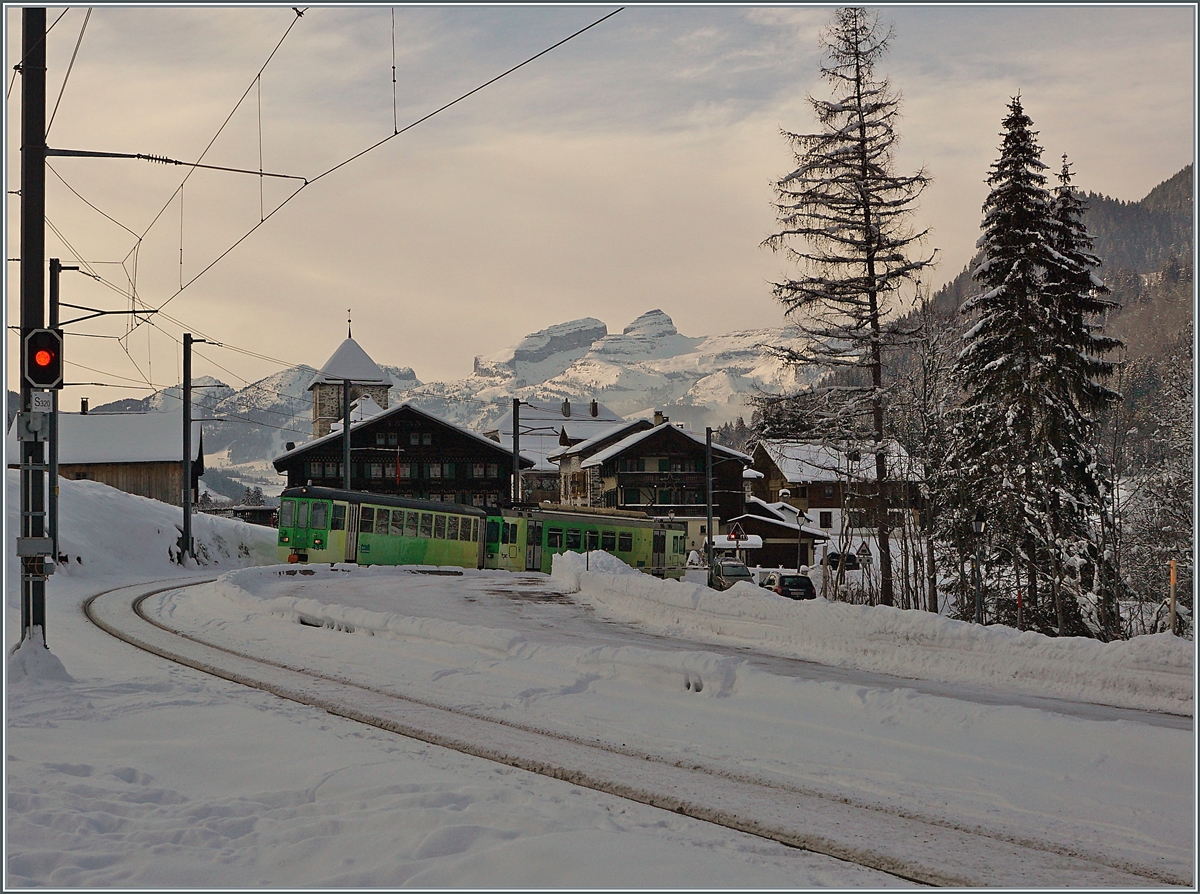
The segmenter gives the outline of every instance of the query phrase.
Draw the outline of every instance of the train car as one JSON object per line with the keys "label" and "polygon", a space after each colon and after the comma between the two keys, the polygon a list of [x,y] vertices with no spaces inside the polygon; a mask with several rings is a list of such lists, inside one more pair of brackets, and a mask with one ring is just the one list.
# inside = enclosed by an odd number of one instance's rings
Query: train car
{"label": "train car", "polygon": [[551,571],[553,556],[565,552],[606,551],[633,567],[656,576],[678,578],[682,576],[686,557],[686,524],[659,521],[639,513],[616,510],[592,509],[583,510],[560,507],[506,509],[489,516],[485,541],[485,567],[514,571]]}
{"label": "train car", "polygon": [[351,562],[363,565],[381,564],[390,565],[424,564],[484,568],[484,541],[487,513],[475,507],[305,485],[284,490],[279,511],[278,549],[281,562]]}

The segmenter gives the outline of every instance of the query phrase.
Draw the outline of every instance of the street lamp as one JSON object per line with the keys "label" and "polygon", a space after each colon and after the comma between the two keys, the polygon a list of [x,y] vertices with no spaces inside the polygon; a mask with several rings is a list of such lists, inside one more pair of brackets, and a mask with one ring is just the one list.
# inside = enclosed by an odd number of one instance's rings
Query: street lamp
{"label": "street lamp", "polygon": [[976,590],[975,611],[975,623],[983,624],[982,603],[982,564],[981,545],[986,526],[986,520],[983,508],[977,510],[972,523],[972,528],[976,538],[975,563]]}

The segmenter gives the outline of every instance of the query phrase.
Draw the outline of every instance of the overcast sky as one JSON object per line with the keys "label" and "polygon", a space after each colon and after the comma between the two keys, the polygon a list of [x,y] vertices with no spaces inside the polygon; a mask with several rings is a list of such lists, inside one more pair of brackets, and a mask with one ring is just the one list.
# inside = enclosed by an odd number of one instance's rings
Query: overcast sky
{"label": "overcast sky", "polygon": [[[49,254],[91,269],[127,292],[133,275],[140,300],[164,313],[125,340],[69,337],[67,381],[178,383],[182,331],[232,346],[198,347],[193,376],[212,375],[238,387],[298,362],[320,367],[346,335],[346,309],[352,307],[355,337],[377,362],[412,367],[423,381],[464,377],[476,354],[493,352],[546,325],[592,315],[617,332],[643,311],[661,307],[687,336],[782,324],[769,282],[790,272],[761,242],[773,232],[772,182],[792,169],[780,128],[803,132],[813,126],[805,95],[826,96],[816,40],[833,7],[630,7],[506,78],[310,185],[204,274],[194,278],[304,182],[197,170],[176,194],[187,169],[132,160],[52,158],[53,169],[103,217],[48,172]],[[249,86],[250,91],[203,159],[208,164],[259,170],[314,177],[413,121],[610,12],[616,6],[308,8],[254,84],[256,74],[296,16],[290,7],[183,9],[97,6],[92,13],[47,138],[51,147],[198,158]],[[929,228],[941,262],[928,281],[935,288],[960,272],[972,253],[1006,104],[1019,91],[1053,169],[1067,152],[1081,187],[1133,202],[1193,160],[1195,25],[1193,6],[937,6],[879,7],[896,32],[890,53],[877,68],[903,95],[899,171],[924,167],[932,177],[913,224]],[[48,35],[48,106],[53,110],[87,13],[73,7]],[[62,300],[119,311],[129,298],[82,275],[66,273]],[[20,83],[8,97],[8,190],[19,187]],[[69,388],[63,407],[147,394],[146,388]],[[7,73],[20,57],[20,10],[7,9]],[[71,326],[70,334],[122,335],[125,316]],[[19,200],[10,194],[8,257],[19,256]],[[19,322],[17,264],[9,262],[9,323]],[[10,387],[16,382],[15,335],[9,333]],[[393,107],[393,12],[396,78]]]}

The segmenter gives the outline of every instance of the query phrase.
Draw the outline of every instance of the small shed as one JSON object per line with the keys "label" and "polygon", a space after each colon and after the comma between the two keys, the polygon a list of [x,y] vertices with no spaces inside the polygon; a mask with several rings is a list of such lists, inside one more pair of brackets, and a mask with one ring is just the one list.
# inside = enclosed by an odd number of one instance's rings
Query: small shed
{"label": "small shed", "polygon": [[[60,413],[58,417],[59,447],[59,476],[63,478],[95,480],[126,492],[181,506],[183,495],[183,430],[182,413],[161,412],[141,413]],[[191,441],[193,450],[191,487],[194,502],[197,495],[198,482],[204,471],[202,429],[200,421],[192,421]],[[8,431],[7,455],[9,468],[20,467],[20,449],[14,425]]]}

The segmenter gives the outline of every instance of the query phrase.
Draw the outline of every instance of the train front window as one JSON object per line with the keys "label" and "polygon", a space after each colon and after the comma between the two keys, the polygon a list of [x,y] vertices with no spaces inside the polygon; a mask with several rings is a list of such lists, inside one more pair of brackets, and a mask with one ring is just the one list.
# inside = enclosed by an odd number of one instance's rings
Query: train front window
{"label": "train front window", "polygon": [[294,525],[295,517],[296,501],[291,499],[283,499],[281,505],[278,524],[280,528],[289,528]]}
{"label": "train front window", "polygon": [[332,508],[331,521],[330,530],[345,530],[345,520],[346,508],[344,505],[334,504]]}
{"label": "train front window", "polygon": [[310,527],[315,530],[326,530],[328,522],[328,514],[329,504],[322,502],[316,502],[312,504]]}
{"label": "train front window", "polygon": [[488,520],[486,526],[486,539],[489,544],[493,544],[498,543],[500,536],[500,525],[498,521],[492,520]]}
{"label": "train front window", "polygon": [[359,534],[372,533],[374,528],[375,511],[374,507],[363,506],[360,511]]}
{"label": "train front window", "polygon": [[306,528],[308,525],[308,516],[309,502],[298,502],[297,510],[296,528]]}

